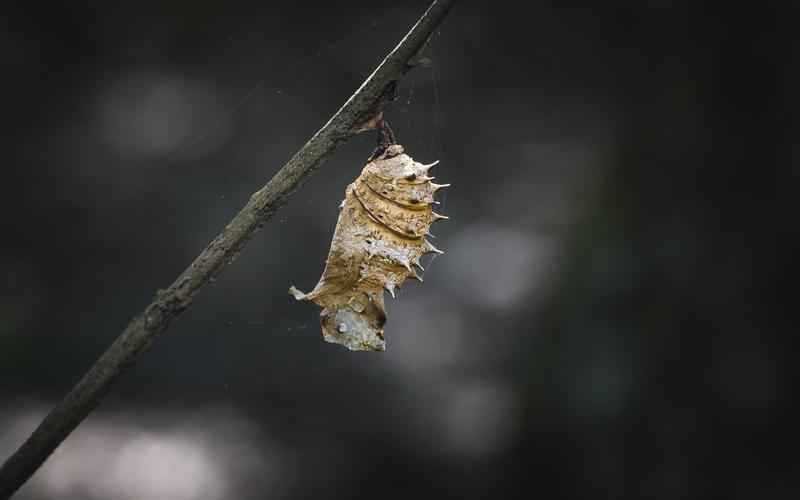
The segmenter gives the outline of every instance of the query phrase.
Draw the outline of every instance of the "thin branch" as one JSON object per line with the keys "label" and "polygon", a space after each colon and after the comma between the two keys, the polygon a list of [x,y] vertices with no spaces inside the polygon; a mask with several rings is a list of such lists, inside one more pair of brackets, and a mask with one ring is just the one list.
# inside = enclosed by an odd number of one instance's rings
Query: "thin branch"
{"label": "thin branch", "polygon": [[419,53],[453,5],[454,0],[435,0],[409,32],[338,111],[274,176],[263,188],[253,194],[246,205],[178,278],[165,290],[159,290],[152,303],[133,319],[122,333],[66,396],[50,413],[14,454],[0,467],[0,499],[7,499],[28,480],[47,458],[100,402],[117,378],[141,356],[178,315],[190,305],[195,295],[237,257],[247,243],[254,235],[338,146],[359,131],[373,128],[381,121],[383,106],[394,95],[396,82],[412,67],[419,63]]}

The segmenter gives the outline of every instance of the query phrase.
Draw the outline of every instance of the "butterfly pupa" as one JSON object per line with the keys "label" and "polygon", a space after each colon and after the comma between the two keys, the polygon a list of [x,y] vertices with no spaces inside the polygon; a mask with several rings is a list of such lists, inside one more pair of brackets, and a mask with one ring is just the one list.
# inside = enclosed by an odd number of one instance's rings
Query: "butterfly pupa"
{"label": "butterfly pupa", "polygon": [[302,293],[293,286],[288,290],[296,299],[312,301],[323,308],[320,314],[323,338],[328,342],[340,344],[352,350],[365,351],[385,351],[384,326],[386,319],[384,292],[394,296],[396,290],[409,278],[422,281],[420,259],[426,253],[443,253],[426,239],[432,223],[448,218],[433,211],[434,193],[450,184],[434,184],[428,170],[439,162],[424,164],[414,161],[399,144],[392,144],[368,162],[357,179],[347,187],[323,274],[315,288],[308,293]]}

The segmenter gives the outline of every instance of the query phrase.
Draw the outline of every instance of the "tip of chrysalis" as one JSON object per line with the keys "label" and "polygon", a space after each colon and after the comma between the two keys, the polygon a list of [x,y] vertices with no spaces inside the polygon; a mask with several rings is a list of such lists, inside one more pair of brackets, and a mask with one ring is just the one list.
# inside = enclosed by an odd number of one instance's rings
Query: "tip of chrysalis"
{"label": "tip of chrysalis", "polygon": [[300,291],[294,286],[293,285],[289,287],[288,293],[291,295],[298,301],[307,299],[306,298],[306,294]]}

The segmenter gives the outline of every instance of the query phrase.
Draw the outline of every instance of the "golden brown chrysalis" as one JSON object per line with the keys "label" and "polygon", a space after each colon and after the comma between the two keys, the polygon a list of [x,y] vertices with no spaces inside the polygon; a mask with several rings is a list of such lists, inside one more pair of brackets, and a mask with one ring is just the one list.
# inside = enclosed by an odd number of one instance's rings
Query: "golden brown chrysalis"
{"label": "golden brown chrysalis", "polygon": [[383,326],[386,321],[384,302],[384,289],[394,296],[395,289],[401,286],[407,278],[422,279],[413,267],[421,269],[420,258],[425,253],[443,253],[426,240],[431,224],[446,217],[433,212],[431,205],[435,203],[434,192],[450,184],[436,185],[428,174],[430,168],[438,162],[425,165],[415,161],[405,153],[402,145],[392,144],[367,163],[359,177],[347,187],[324,271],[319,282],[311,292],[304,294],[292,286],[289,291],[297,300],[311,300],[323,308],[320,314],[323,337],[326,341],[343,345],[352,350],[371,351],[385,351]]}

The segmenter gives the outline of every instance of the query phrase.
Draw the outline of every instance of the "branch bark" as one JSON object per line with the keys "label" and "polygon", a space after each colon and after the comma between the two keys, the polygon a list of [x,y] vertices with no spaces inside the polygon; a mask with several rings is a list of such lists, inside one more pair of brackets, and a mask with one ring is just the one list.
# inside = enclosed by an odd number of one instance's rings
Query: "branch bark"
{"label": "branch bark", "polygon": [[169,326],[172,320],[188,307],[197,293],[235,259],[252,237],[339,145],[361,130],[374,127],[381,118],[382,108],[393,93],[397,81],[418,62],[419,53],[431,35],[444,19],[455,0],[435,0],[408,33],[358,89],[322,128],[285,164],[266,185],[252,195],[248,202],[223,230],[167,289],[158,291],[152,303],[139,315],[132,320],[121,334],[65,397],[45,418],[14,454],[9,457],[0,469],[0,499],[7,499],[32,476],[48,457],[98,404],[118,377],[133,364]]}

